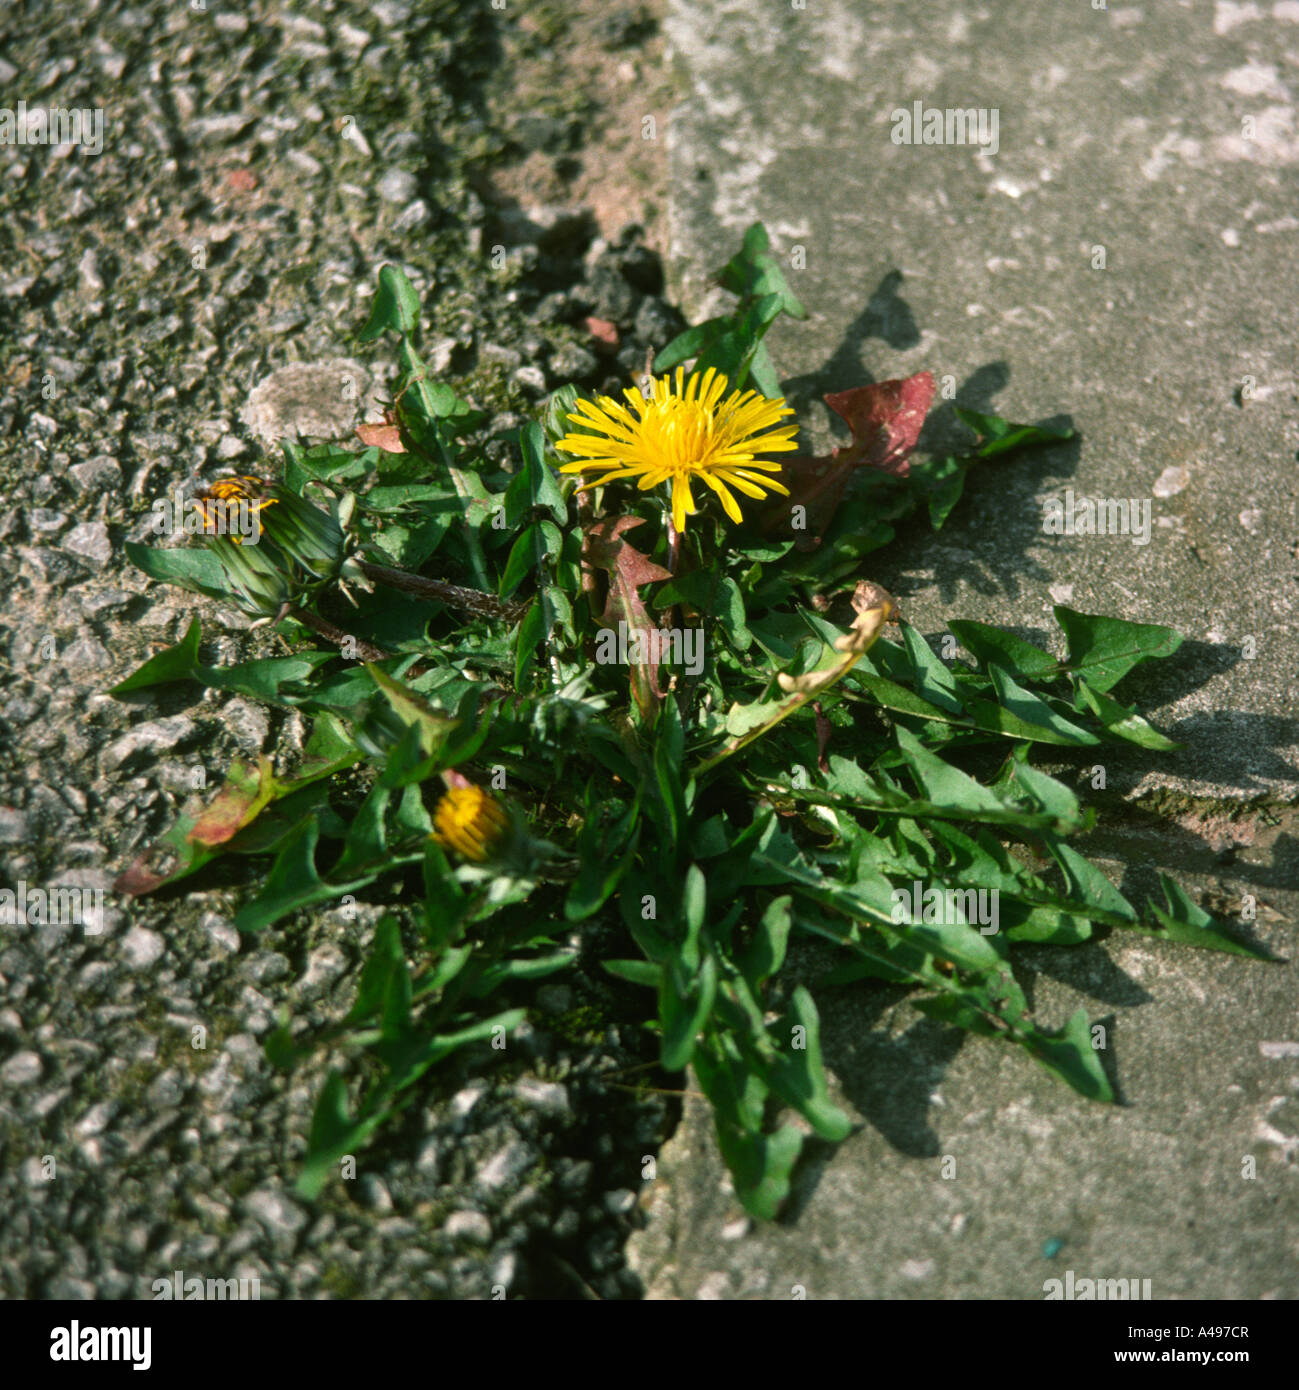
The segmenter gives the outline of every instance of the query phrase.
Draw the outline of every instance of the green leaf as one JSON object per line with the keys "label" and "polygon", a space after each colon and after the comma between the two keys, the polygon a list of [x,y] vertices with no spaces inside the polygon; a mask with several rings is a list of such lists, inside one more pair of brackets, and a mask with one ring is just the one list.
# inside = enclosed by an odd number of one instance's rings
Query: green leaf
{"label": "green leaf", "polygon": [[578,846],[579,872],[565,900],[564,918],[570,922],[585,920],[599,910],[614,892],[633,861],[640,835],[640,825],[637,819],[628,841],[625,836],[605,837],[600,826],[585,827]]}
{"label": "green leaf", "polygon": [[361,1149],[370,1136],[389,1115],[384,1109],[355,1120],[348,1117],[345,1081],[339,1071],[330,1072],[321,1091],[314,1114],[308,1146],[308,1155],[295,1187],[298,1194],[308,1200],[316,1199],[340,1158]]}
{"label": "green leaf", "polygon": [[577,959],[578,951],[567,949],[542,956],[522,957],[495,962],[484,967],[481,973],[467,991],[468,997],[481,998],[505,984],[518,981],[530,981],[546,977],[568,967]]}
{"label": "green leaf", "polygon": [[543,591],[534,597],[519,626],[515,654],[515,687],[519,690],[525,689],[525,679],[535,660],[535,649],[546,639],[550,630],[552,614]]}
{"label": "green leaf", "polygon": [[419,325],[420,303],[418,295],[402,270],[391,264],[382,266],[379,272],[377,289],[368,321],[359,334],[360,341],[367,342],[379,337],[388,329],[403,335],[413,334]]}
{"label": "green leaf", "polygon": [[671,369],[703,354],[713,342],[725,332],[730,318],[719,316],[684,330],[659,352],[653,363],[653,371],[657,374],[663,374]]}
{"label": "green leaf", "polygon": [[717,988],[718,974],[716,958],[709,952],[704,958],[696,977],[683,988],[678,982],[679,966],[665,970],[660,995],[660,1017],[663,1029],[661,1044],[661,1063],[666,1071],[682,1070],[690,1061],[695,1049],[695,1040],[712,1010]]}
{"label": "green leaf", "polygon": [[692,973],[698,969],[700,960],[699,939],[705,920],[707,904],[707,887],[705,875],[698,864],[692,863],[687,870],[682,899],[682,906],[686,932],[680,955],[683,965]]}
{"label": "green leaf", "polygon": [[1090,1023],[1085,1009],[1080,1008],[1071,1017],[1063,1030],[1057,1034],[1035,1033],[1025,1045],[1034,1058],[1085,1097],[1110,1104],[1116,1099],[1100,1061],[1099,1052],[1092,1045]]}
{"label": "green leaf", "polygon": [[1084,676],[1095,691],[1107,692],[1129,671],[1143,660],[1171,655],[1182,644],[1183,636],[1173,629],[1157,625],[1136,623],[1100,615],[1086,615],[1057,604],[1053,614],[1068,639],[1067,668]]}
{"label": "green leaf", "polygon": [[1063,842],[1054,841],[1049,844],[1050,851],[1061,867],[1070,895],[1078,900],[1118,916],[1134,924],[1138,922],[1138,914],[1132,905],[1101,871],[1082,855]]}
{"label": "green leaf", "polygon": [[947,625],[961,643],[985,669],[992,663],[1000,665],[1022,680],[1053,680],[1060,674],[1060,665],[1054,657],[1005,630],[976,621],[953,620]]}
{"label": "green leaf", "polygon": [[962,495],[971,460],[950,456],[940,456],[912,464],[907,479],[907,486],[927,502],[931,525],[936,530],[941,529]]}
{"label": "green leaf", "polygon": [[179,548],[162,550],[127,540],[124,547],[127,558],[138,568],[151,578],[217,599],[227,599],[231,593],[223,566],[215,553],[207,548]]}
{"label": "green leaf", "polygon": [[200,636],[200,621],[194,617],[181,641],[149,659],[134,672],[109,690],[110,695],[118,697],[135,690],[191,677],[197,665]]}
{"label": "green leaf", "polygon": [[1135,711],[1135,707],[1128,707],[1093,689],[1081,676],[1076,681],[1077,689],[1086,703],[1106,727],[1107,732],[1149,749],[1171,751],[1183,746],[1157,730]]}
{"label": "green leaf", "polygon": [[658,989],[662,986],[663,972],[662,967],[649,961],[648,960],[609,960],[601,962],[602,968],[611,975],[629,982]]}
{"label": "green leaf", "polygon": [[872,674],[859,665],[846,679],[846,684],[859,686],[883,707],[897,712],[943,723],[969,724],[969,720],[964,716],[959,716],[944,708],[932,703],[910,689],[885,677]]}
{"label": "green leaf", "polygon": [[223,689],[251,696],[266,703],[292,704],[281,688],[305,680],[320,666],[336,658],[335,652],[306,652],[291,657],[258,659],[228,667],[207,667],[197,661],[201,629],[198,619],[193,619],[185,634],[177,644],[157,654],[108,692],[117,698],[132,691],[179,680],[192,679],[209,688]]}
{"label": "green leaf", "polygon": [[953,674],[914,627],[905,621],[902,625],[904,643],[914,669],[917,688],[927,701],[955,715],[963,715],[963,708]]}
{"label": "green leaf", "polygon": [[1150,909],[1162,928],[1158,935],[1179,943],[1204,949],[1211,949],[1261,960],[1273,960],[1273,956],[1266,948],[1229,935],[1220,923],[1202,908],[1174,881],[1160,873],[1159,878],[1167,905],[1167,912],[1151,902]]}
{"label": "green leaf", "polygon": [[753,1133],[723,1125],[719,1118],[716,1128],[720,1150],[730,1172],[737,1198],[748,1213],[759,1221],[775,1220],[789,1195],[792,1172],[802,1148],[803,1136],[793,1125],[785,1125],[772,1134]]}
{"label": "green leaf", "polygon": [[236,913],[235,924],[240,931],[254,932],[266,928],[290,912],[325,902],[362,887],[373,879],[374,874],[368,874],[353,881],[335,884],[323,882],[315,865],[315,851],[319,836],[319,825],[314,816],[310,816],[286,839],[257,897]]}
{"label": "green leaf", "polygon": [[376,927],[369,955],[362,969],[355,1001],[345,1020],[348,1026],[364,1022],[378,1015],[389,989],[390,978],[400,968],[405,967],[405,952],[401,939],[399,922],[390,914],[385,914]]}
{"label": "green leaf", "polygon": [[954,412],[959,419],[982,437],[976,452],[979,458],[987,458],[1029,445],[1047,445],[1061,443],[1073,438],[1074,430],[1057,431],[1041,426],[1014,424],[996,415],[984,414],[955,405]]}
{"label": "green leaf", "polygon": [[998,665],[991,663],[987,669],[1002,707],[1008,710],[1019,720],[1040,729],[1045,729],[1058,736],[1058,741],[1075,746],[1093,746],[1102,742],[1096,735],[1065,719],[1054,710],[1042,698],[1019,685]]}
{"label": "green leaf", "polygon": [[791,908],[792,897],[784,894],[769,903],[739,962],[743,974],[753,987],[757,988],[779,971],[784,961],[792,920]]}
{"label": "green leaf", "polygon": [[820,1137],[831,1142],[840,1142],[852,1132],[853,1123],[849,1116],[830,1100],[821,1053],[819,1034],[819,1017],[810,993],[801,985],[794,990],[788,1015],[770,1031],[781,1049],[770,1073],[770,1084],[773,1090],[802,1114]]}
{"label": "green leaf", "polygon": [[733,1039],[713,1034],[702,1039],[694,1058],[695,1076],[712,1106],[719,1148],[733,1181],[737,1197],[749,1213],[759,1220],[774,1220],[788,1196],[792,1171],[802,1147],[802,1134],[794,1125],[785,1125],[772,1135],[762,1133],[763,1110],[768,1088],[740,1054]]}
{"label": "green leaf", "polygon": [[728,641],[738,652],[747,652],[752,645],[753,637],[746,624],[745,606],[740,588],[729,576],[722,578],[717,586],[715,610],[718,621]]}
{"label": "green leaf", "polygon": [[911,732],[898,725],[894,731],[898,744],[926,799],[935,805],[947,808],[972,811],[1003,810],[1004,804],[994,791],[978,782],[925,748]]}
{"label": "green leaf", "polygon": [[1053,818],[1057,832],[1064,834],[1089,825],[1094,819],[1094,813],[1081,808],[1076,795],[1069,787],[1027,763],[1026,750],[1021,748],[1018,756],[1010,763],[1005,785],[1022,788],[1036,805]]}
{"label": "green leaf", "polygon": [[437,758],[450,735],[460,726],[460,720],[451,719],[430,704],[424,697],[372,662],[365,662],[365,668],[396,715],[409,728],[416,728],[420,733],[420,752],[427,758]]}
{"label": "green leaf", "polygon": [[771,254],[769,237],[762,222],[755,222],[746,231],[741,249],[718,274],[718,283],[743,299],[757,299],[772,296],[778,300],[777,310],[797,319],[805,319],[808,313],[791,291],[779,261]]}
{"label": "green leaf", "polygon": [[529,525],[517,539],[511,549],[498,589],[498,597],[508,598],[529,574],[558,559],[562,548],[562,535],[552,521],[545,520]]}
{"label": "green leaf", "polygon": [[507,527],[513,529],[532,507],[548,509],[554,521],[561,523],[567,520],[567,506],[560,489],[557,475],[545,462],[545,436],[540,425],[530,421],[522,430],[520,438],[524,466],[507,487],[505,494],[505,514]]}

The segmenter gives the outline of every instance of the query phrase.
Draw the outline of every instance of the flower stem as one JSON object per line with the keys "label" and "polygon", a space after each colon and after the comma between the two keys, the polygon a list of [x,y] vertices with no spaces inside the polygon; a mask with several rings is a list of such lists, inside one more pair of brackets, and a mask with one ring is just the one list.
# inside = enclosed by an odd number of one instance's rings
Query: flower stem
{"label": "flower stem", "polygon": [[444,603],[476,615],[503,620],[513,623],[521,618],[529,606],[529,601],[503,601],[481,590],[464,588],[444,581],[411,574],[403,570],[358,559],[359,568],[369,578],[406,593],[433,601]]}
{"label": "flower stem", "polygon": [[326,640],[341,647],[348,642],[355,644],[355,653],[358,658],[368,661],[377,661],[389,658],[395,654],[374,645],[352,633],[347,632],[306,609],[290,605],[285,614]]}

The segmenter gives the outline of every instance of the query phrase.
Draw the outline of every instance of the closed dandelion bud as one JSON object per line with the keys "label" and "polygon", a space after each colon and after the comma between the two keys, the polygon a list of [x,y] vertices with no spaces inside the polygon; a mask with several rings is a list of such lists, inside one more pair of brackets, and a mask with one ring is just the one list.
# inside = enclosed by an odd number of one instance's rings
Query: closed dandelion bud
{"label": "closed dandelion bud", "polygon": [[208,545],[220,560],[232,597],[243,610],[255,618],[275,618],[286,604],[294,602],[294,585],[270,548],[259,545],[241,545],[235,537],[215,536],[208,539]]}
{"label": "closed dandelion bud", "polygon": [[292,560],[317,581],[330,581],[337,577],[345,557],[345,539],[343,531],[335,517],[280,485],[272,484],[267,488],[267,500],[277,504],[262,515],[262,525],[266,536]]}
{"label": "closed dandelion bud", "polygon": [[498,800],[476,785],[455,786],[441,797],[434,812],[432,837],[443,849],[451,849],[473,862],[481,863],[494,856],[503,847],[510,825],[510,816]]}

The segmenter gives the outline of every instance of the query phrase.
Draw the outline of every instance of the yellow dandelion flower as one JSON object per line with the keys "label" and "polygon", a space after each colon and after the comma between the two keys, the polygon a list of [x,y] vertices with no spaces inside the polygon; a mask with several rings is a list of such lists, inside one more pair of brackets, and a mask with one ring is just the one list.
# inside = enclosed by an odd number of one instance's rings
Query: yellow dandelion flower
{"label": "yellow dandelion flower", "polygon": [[498,848],[508,826],[508,816],[500,802],[477,786],[454,787],[441,797],[434,812],[434,828],[432,838],[443,848],[453,849],[466,858],[478,862],[484,861]]}
{"label": "yellow dandelion flower", "polygon": [[608,396],[577,401],[577,412],[567,416],[578,428],[557,442],[556,448],[579,457],[560,466],[563,473],[600,473],[579,491],[621,478],[635,478],[640,491],[670,483],[672,518],[677,531],[684,529],[687,515],[698,511],[691,490],[692,479],[701,481],[718,495],[728,516],[737,523],[744,519],[731,489],[760,500],[771,490],[789,496],[788,488],[768,475],[780,472],[780,463],[755,457],[759,452],[794,450],[796,426],[778,424],[793,411],[782,398],[767,398],[752,390],[727,392],[728,378],[711,368],[686,380],[683,367],[673,377],[656,378],[650,399],[630,389],[624,391],[627,407]]}

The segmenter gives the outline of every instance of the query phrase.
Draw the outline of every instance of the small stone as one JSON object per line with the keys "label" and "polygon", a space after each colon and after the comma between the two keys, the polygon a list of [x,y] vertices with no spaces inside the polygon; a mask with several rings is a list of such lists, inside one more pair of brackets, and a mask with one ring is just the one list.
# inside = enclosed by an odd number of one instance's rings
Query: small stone
{"label": "small stone", "polygon": [[517,367],[513,374],[513,379],[529,394],[538,397],[545,394],[547,389],[547,383],[544,371],[539,367],[531,365]]}
{"label": "small stone", "polygon": [[429,369],[434,375],[442,375],[449,369],[454,352],[459,345],[459,340],[453,337],[442,337],[432,342],[428,348],[426,356]]}
{"label": "small stone", "polygon": [[114,1116],[117,1110],[117,1103],[113,1101],[102,1101],[90,1107],[73,1128],[74,1134],[81,1139],[102,1134]]}
{"label": "small stone", "polygon": [[182,714],[139,725],[112,743],[104,752],[103,761],[106,769],[112,771],[123,767],[144,753],[158,754],[173,750],[193,736],[196,730],[195,722]]}
{"label": "small stone", "polygon": [[602,262],[589,273],[587,284],[587,292],[599,317],[621,324],[630,322],[634,319],[639,298],[638,292],[612,265]]}
{"label": "small stone", "polygon": [[388,202],[396,204],[408,204],[415,199],[419,191],[417,178],[407,170],[395,168],[390,170],[379,180],[378,189],[381,198]]}
{"label": "small stone", "polygon": [[28,523],[33,535],[51,536],[56,534],[68,524],[68,517],[63,513],[43,508],[33,508],[28,514]]}
{"label": "small stone", "polygon": [[497,363],[511,369],[518,368],[522,362],[522,358],[519,352],[515,349],[492,343],[487,343],[482,346],[479,353],[480,359],[486,362]]}
{"label": "small stone", "polygon": [[227,702],[220,710],[220,717],[242,748],[251,752],[260,752],[266,740],[269,726],[266,711],[238,697]]}
{"label": "small stone", "polygon": [[62,541],[63,549],[79,557],[95,569],[103,569],[112,559],[112,546],[106,525],[102,522],[86,522],[75,527]]}
{"label": "small stone", "polygon": [[551,358],[549,370],[551,377],[562,384],[584,380],[595,374],[599,368],[595,355],[575,344],[565,344],[556,349]]}
{"label": "small stone", "polygon": [[489,1159],[478,1171],[475,1178],[476,1185],[482,1190],[491,1192],[507,1188],[522,1175],[532,1161],[532,1151],[519,1140],[512,1140]]}
{"label": "small stone", "polygon": [[368,1173],[360,1181],[358,1185],[360,1201],[370,1211],[381,1213],[392,1212],[394,1204],[388,1188],[380,1177]]}
{"label": "small stone", "polygon": [[479,1083],[464,1088],[455,1094],[450,1101],[449,1108],[451,1116],[457,1119],[461,1119],[467,1116],[482,1098],[486,1088],[485,1083]]}
{"label": "small stone", "polygon": [[18,810],[7,807],[0,807],[0,845],[18,845],[27,843],[30,839],[30,830],[26,816]]}
{"label": "small stone", "polygon": [[0,1080],[10,1086],[21,1086],[29,1084],[42,1076],[43,1064],[39,1055],[31,1051],[22,1051],[9,1058],[0,1068]]}
{"label": "small stone", "polygon": [[1185,489],[1190,484],[1190,472],[1185,466],[1175,465],[1164,469],[1151,487],[1154,497],[1165,498],[1173,496]]}
{"label": "small stone", "polygon": [[307,997],[325,992],[346,970],[346,959],[340,948],[332,943],[326,943],[311,951],[308,957],[306,969],[298,983],[298,989]]}
{"label": "small stone", "polygon": [[113,665],[113,659],[105,647],[93,638],[83,637],[67,648],[62,655],[62,662],[66,670],[77,672],[84,672],[105,669]]}
{"label": "small stone", "polygon": [[155,964],[165,951],[165,943],[162,937],[146,928],[134,926],[122,939],[121,947],[124,960],[129,968],[136,971],[144,970]]}
{"label": "small stone", "polygon": [[571,1110],[567,1089],[564,1085],[557,1083],[548,1083],[525,1078],[513,1087],[514,1094],[521,1102],[545,1115],[556,1118],[566,1116]]}
{"label": "small stone", "polygon": [[122,479],[121,469],[116,459],[106,454],[101,454],[81,463],[72,465],[67,471],[80,494],[94,494],[120,487]]}
{"label": "small stone", "polygon": [[493,1264],[489,1272],[489,1281],[491,1285],[508,1291],[514,1280],[517,1272],[517,1257],[513,1251],[506,1251]]}
{"label": "small stone", "polygon": [[313,362],[291,363],[274,371],[253,389],[239,417],[253,435],[275,448],[278,440],[300,436],[334,439],[350,436],[357,411],[375,403],[367,399],[372,379],[361,363],[342,357]]}
{"label": "small stone", "polygon": [[287,957],[280,953],[270,950],[262,950],[247,957],[243,963],[243,972],[256,983],[264,985],[284,978],[290,973],[291,965]]}
{"label": "small stone", "polygon": [[185,1084],[181,1072],[174,1068],[160,1073],[154,1080],[146,1093],[146,1100],[150,1111],[175,1108],[179,1105],[185,1094]]}
{"label": "small stone", "polygon": [[421,229],[431,221],[432,213],[426,201],[421,198],[416,198],[405,207],[394,222],[394,230],[399,233],[406,233]]}
{"label": "small stone", "polygon": [[300,1230],[306,1222],[307,1216],[282,1193],[274,1189],[265,1188],[254,1191],[244,1198],[242,1205],[244,1210],[259,1221],[271,1232],[279,1234],[293,1234]]}
{"label": "small stone", "polygon": [[214,913],[208,913],[202,918],[200,923],[210,942],[229,953],[237,952],[240,947],[240,934],[228,920]]}
{"label": "small stone", "polygon": [[492,1229],[490,1221],[484,1214],[474,1211],[459,1211],[451,1214],[445,1222],[443,1229],[447,1237],[453,1240],[464,1240],[483,1246],[489,1245],[492,1237]]}
{"label": "small stone", "polygon": [[685,323],[678,311],[659,298],[646,298],[638,309],[635,320],[635,333],[641,341],[658,350],[664,347],[684,329]]}
{"label": "small stone", "polygon": [[557,117],[539,114],[525,116],[515,121],[512,131],[513,136],[524,149],[549,153],[563,153],[568,145],[570,133],[568,123]]}
{"label": "small stone", "polygon": [[663,268],[659,256],[648,247],[641,245],[633,245],[621,253],[620,268],[622,275],[636,288],[648,295],[657,295],[662,292],[664,281]]}
{"label": "small stone", "polygon": [[254,120],[254,116],[250,111],[232,114],[199,118],[190,122],[190,129],[201,138],[209,138],[234,137],[243,132]]}

